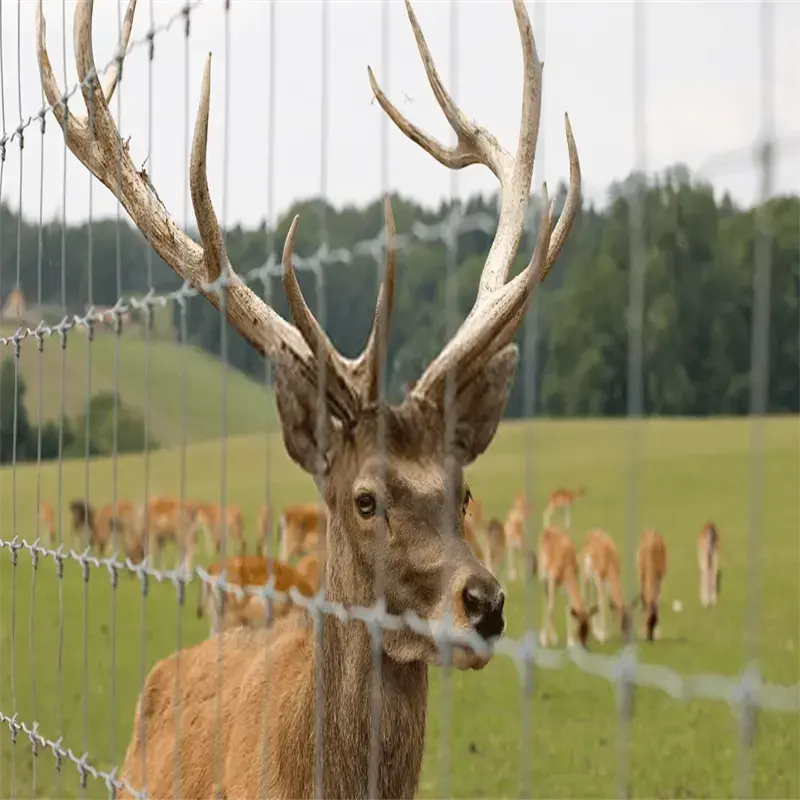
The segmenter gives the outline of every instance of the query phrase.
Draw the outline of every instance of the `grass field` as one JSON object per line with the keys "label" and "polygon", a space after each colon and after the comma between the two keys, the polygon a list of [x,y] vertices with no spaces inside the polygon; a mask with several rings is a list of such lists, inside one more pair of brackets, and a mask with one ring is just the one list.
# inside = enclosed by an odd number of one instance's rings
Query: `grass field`
{"label": "grass field", "polygon": [[[152,434],[163,447],[179,445],[182,437],[182,421],[185,414],[189,442],[219,438],[222,430],[223,379],[219,359],[195,347],[154,337],[148,346],[142,335],[125,334],[119,338],[119,360],[118,389],[124,403],[144,416],[149,393],[149,426]],[[91,377],[91,394],[113,390],[115,385],[116,337],[110,332],[97,332],[89,348],[84,332],[70,333],[75,341],[63,352],[55,335],[46,340],[43,352],[39,355],[34,337],[23,340],[20,358],[21,374],[27,386],[25,402],[31,422],[36,425],[39,397],[38,389],[41,374],[43,420],[59,420],[61,404],[62,352],[66,359],[63,403],[66,415],[71,418],[84,413],[87,399],[87,379]],[[226,376],[227,434],[234,435],[265,431],[275,418],[274,403],[270,395],[265,395],[264,386],[230,367]],[[181,379],[185,374],[187,403],[185,413],[181,393]],[[14,331],[4,330],[3,334],[8,335]]]}
{"label": "grass field", "polygon": [[[151,584],[144,602],[139,581],[122,574],[113,605],[109,574],[95,569],[86,585],[76,564],[67,565],[63,585],[64,637],[59,649],[59,608],[55,565],[49,560],[38,565],[34,590],[30,554],[21,551],[16,569],[4,549],[0,569],[0,709],[27,722],[38,720],[43,735],[59,738],[77,754],[87,750],[91,764],[107,769],[120,761],[127,743],[138,689],[150,665],[173,650],[179,629],[184,643],[195,642],[207,633],[206,621],[195,619],[196,584],[191,586],[181,611],[173,585]],[[687,421],[646,422],[636,471],[639,493],[639,529],[655,525],[665,537],[671,554],[663,595],[663,641],[637,645],[640,659],[665,664],[685,675],[711,672],[735,677],[745,665],[745,643],[749,462],[749,425],[745,420]],[[482,673],[454,673],[448,693],[442,671],[433,670],[426,755],[419,795],[426,797],[518,797],[524,775],[527,797],[616,797],[620,756],[614,687],[571,666],[559,671],[535,670],[532,703],[524,703],[517,665],[500,655]],[[541,422],[503,425],[488,453],[470,471],[472,490],[490,515],[502,516],[526,478],[526,453],[530,453],[535,520],[547,492],[559,485],[585,484],[587,492],[573,512],[573,530],[580,539],[588,526],[602,526],[618,540],[627,566],[632,560],[625,554],[630,431],[625,422]],[[657,690],[638,690],[628,734],[630,790],[634,797],[733,797],[741,758],[735,711],[723,703],[697,700],[684,704]],[[782,683],[797,683],[800,621],[799,457],[797,417],[767,422],[764,515],[758,597],[758,651],[765,678]],[[226,454],[228,498],[244,507],[250,537],[267,489],[277,505],[312,497],[312,485],[286,458],[279,438],[250,437],[229,441]],[[800,733],[796,714],[761,714],[753,757],[754,797],[800,797]],[[80,796],[76,768],[66,764],[59,783],[50,754],[33,757],[26,736],[13,746],[5,729],[0,735],[0,796]],[[27,467],[0,473],[2,538],[11,538],[13,513],[19,537],[34,538],[37,471]],[[710,518],[720,526],[724,578],[719,606],[707,611],[699,605],[695,544],[700,525]],[[213,500],[219,496],[222,451],[218,441],[192,445],[186,452],[188,495]],[[508,587],[508,636],[519,637],[526,627],[539,627],[541,588],[519,584]],[[149,467],[150,491],[177,492],[181,481],[178,451],[153,453]],[[119,462],[120,496],[143,497],[143,459],[126,457]],[[111,499],[112,472],[108,461],[92,462],[89,494],[98,502]],[[84,494],[84,463],[63,465],[64,499]],[[41,470],[42,497],[55,499],[56,467]],[[88,797],[105,797],[105,786],[89,779]],[[593,652],[613,653],[621,645],[589,643]],[[555,619],[563,643],[563,611]],[[670,610],[674,599],[682,600],[682,613]],[[272,474],[267,482],[267,451]]]}

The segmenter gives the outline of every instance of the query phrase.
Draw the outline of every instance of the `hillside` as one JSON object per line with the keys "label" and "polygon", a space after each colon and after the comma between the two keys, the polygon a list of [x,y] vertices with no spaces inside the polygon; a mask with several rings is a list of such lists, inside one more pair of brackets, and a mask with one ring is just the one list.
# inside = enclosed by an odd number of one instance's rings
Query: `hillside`
{"label": "hillside", "polygon": [[[26,403],[32,424],[37,420],[41,374],[43,421],[59,419],[62,397],[62,359],[64,379],[63,401],[66,415],[72,417],[84,411],[90,382],[90,394],[114,390],[117,353],[119,357],[118,384],[120,395],[126,405],[144,416],[149,397],[150,431],[162,446],[178,445],[182,440],[184,414],[186,418],[186,437],[190,441],[218,438],[222,430],[223,385],[227,410],[227,433],[231,435],[252,433],[273,429],[276,410],[271,396],[259,383],[232,367],[222,371],[220,359],[198,348],[159,338],[147,344],[140,335],[129,334],[121,336],[117,348],[114,334],[97,332],[90,346],[84,332],[72,332],[64,356],[57,337],[46,338],[43,352],[38,354],[35,338],[23,340],[20,358],[21,373],[27,385]],[[11,356],[10,348],[3,353],[4,358]]]}

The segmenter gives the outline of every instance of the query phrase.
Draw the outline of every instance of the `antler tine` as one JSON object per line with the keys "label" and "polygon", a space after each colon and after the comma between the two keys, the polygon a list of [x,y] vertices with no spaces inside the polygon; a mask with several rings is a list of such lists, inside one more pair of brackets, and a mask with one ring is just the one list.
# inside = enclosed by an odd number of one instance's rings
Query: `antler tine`
{"label": "antler tine", "polygon": [[[40,0],[37,5],[37,48],[42,86],[62,125],[67,146],[92,174],[117,196],[131,218],[159,255],[180,278],[189,282],[217,308],[225,311],[228,320],[244,339],[263,355],[287,363],[287,359],[313,383],[317,378],[316,363],[312,349],[317,341],[310,335],[308,343],[298,329],[283,319],[248,287],[234,272],[228,260],[221,228],[214,210],[208,185],[206,157],[210,103],[210,53],[205,68],[190,161],[190,184],[192,200],[203,246],[199,245],[176,224],[156,193],[146,173],[135,168],[127,147],[123,145],[107,103],[120,81],[119,63],[111,68],[105,91],[101,89],[95,68],[92,45],[92,20],[93,0],[78,0],[74,20],[76,63],[92,125],[66,111],[46,49],[46,26]],[[334,374],[326,389],[326,400],[334,413],[345,421],[352,416],[354,394],[340,358],[332,359]],[[129,1],[117,54],[121,60],[127,49],[136,2]],[[222,276],[226,279],[226,299],[224,304],[216,287],[207,285]]]}
{"label": "antler tine", "polygon": [[406,0],[407,12],[430,84],[438,102],[458,138],[457,146],[448,149],[409,122],[388,100],[378,86],[370,69],[370,82],[380,105],[402,132],[445,166],[456,170],[473,163],[481,163],[490,168],[501,183],[501,202],[497,230],[481,274],[475,305],[453,338],[426,370],[413,389],[414,395],[436,394],[442,387],[446,372],[457,371],[459,383],[511,341],[522,319],[534,287],[544,279],[563,247],[580,204],[580,170],[577,151],[568,118],[566,124],[570,163],[570,187],[566,204],[555,230],[552,226],[553,215],[543,186],[542,222],[534,256],[526,269],[510,283],[506,283],[524,229],[540,123],[542,69],[524,0],[513,2],[522,47],[524,72],[521,120],[516,155],[512,158],[489,132],[466,118],[443,87],[410,2]]}
{"label": "antler tine", "polygon": [[388,348],[396,274],[396,262],[397,256],[395,234],[395,228],[390,199],[386,197],[384,205],[386,232],[387,260],[384,280],[380,287],[372,326],[367,343],[362,354],[357,363],[359,367],[363,365],[365,372],[364,379],[364,393],[366,402],[373,402],[379,400],[381,367],[385,364],[386,355]]}
{"label": "antler tine", "polygon": [[[328,374],[326,385],[327,392],[336,404],[338,415],[345,421],[352,421],[358,404],[346,363],[336,349],[307,305],[298,282],[292,260],[295,238],[299,215],[295,215],[286,237],[283,251],[282,268],[283,282],[291,314],[296,326],[309,348],[313,356],[323,360]],[[315,376],[311,375],[312,380],[316,380]]]}

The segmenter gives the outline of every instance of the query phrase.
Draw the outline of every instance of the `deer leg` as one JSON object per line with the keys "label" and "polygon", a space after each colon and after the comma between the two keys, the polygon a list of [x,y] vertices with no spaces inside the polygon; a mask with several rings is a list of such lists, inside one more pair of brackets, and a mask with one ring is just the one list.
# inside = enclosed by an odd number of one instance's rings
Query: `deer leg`
{"label": "deer leg", "polygon": [[517,577],[516,566],[516,542],[511,542],[507,548],[508,575],[510,581],[516,581]]}

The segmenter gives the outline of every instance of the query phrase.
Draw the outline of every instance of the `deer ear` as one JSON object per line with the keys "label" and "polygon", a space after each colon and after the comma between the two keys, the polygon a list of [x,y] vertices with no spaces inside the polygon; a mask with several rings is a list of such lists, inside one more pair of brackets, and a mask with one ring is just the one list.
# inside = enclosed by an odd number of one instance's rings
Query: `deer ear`
{"label": "deer ear", "polygon": [[506,405],[519,363],[519,351],[516,344],[511,343],[498,352],[468,384],[460,389],[455,399],[453,412],[456,416],[454,435],[454,448],[461,465],[467,466],[486,450],[495,435]]}
{"label": "deer ear", "polygon": [[338,432],[334,426],[334,422],[324,402],[320,402],[319,391],[294,365],[278,363],[275,369],[275,387],[277,406],[282,427],[284,444],[291,459],[312,476],[327,476],[334,454],[334,448],[338,440]]}

